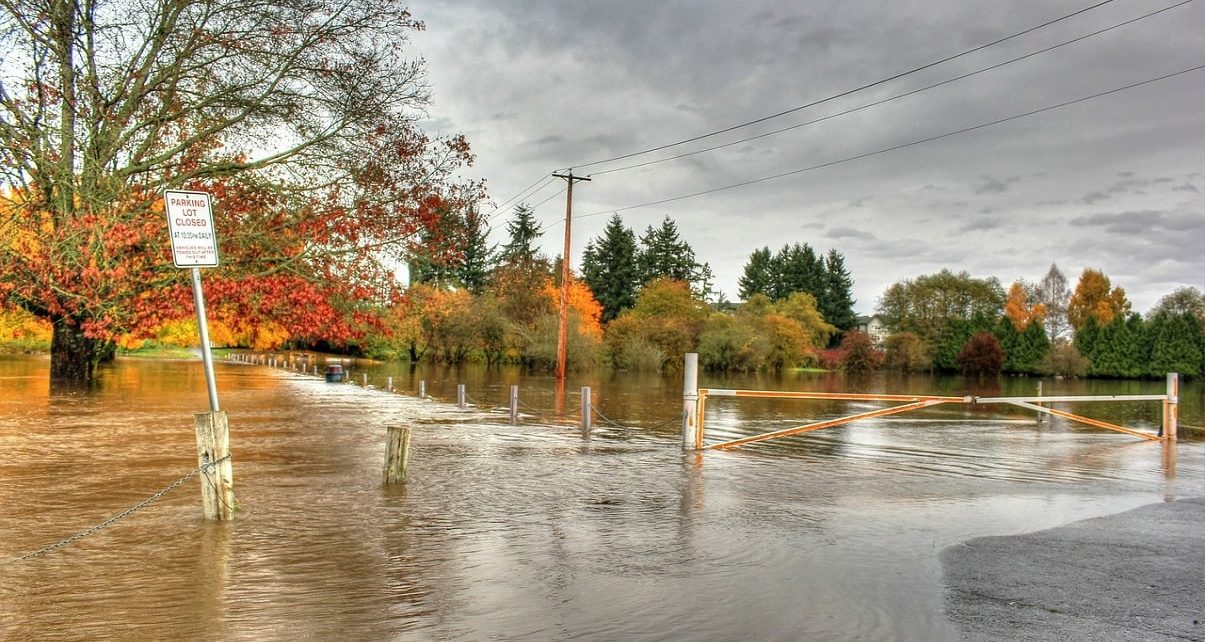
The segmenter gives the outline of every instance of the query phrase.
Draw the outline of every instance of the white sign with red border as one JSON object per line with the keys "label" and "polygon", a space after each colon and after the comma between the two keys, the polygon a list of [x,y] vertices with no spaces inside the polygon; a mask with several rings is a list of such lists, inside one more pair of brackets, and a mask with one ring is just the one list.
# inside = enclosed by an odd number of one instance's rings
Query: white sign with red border
{"label": "white sign with red border", "polygon": [[216,234],[213,223],[209,193],[177,190],[165,190],[164,201],[172,247],[173,262],[176,267],[215,267],[219,265]]}

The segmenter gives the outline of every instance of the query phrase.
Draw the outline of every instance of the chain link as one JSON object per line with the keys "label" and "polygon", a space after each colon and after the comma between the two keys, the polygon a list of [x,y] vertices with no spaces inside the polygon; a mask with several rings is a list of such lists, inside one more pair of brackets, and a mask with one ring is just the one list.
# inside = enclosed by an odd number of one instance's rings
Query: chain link
{"label": "chain link", "polygon": [[90,528],[62,540],[21,556],[11,559],[3,563],[6,565],[38,557],[69,545],[93,534],[117,522],[162,498],[193,478],[204,470],[230,459],[229,454],[220,459],[200,465],[178,480],[130,508]]}
{"label": "chain link", "polygon": [[658,424],[648,427],[632,426],[626,425],[614,420],[607,416],[597,407],[592,405],[591,408],[603,421],[615,427],[631,430],[637,430],[654,431],[669,425],[682,421],[682,417],[673,417]]}

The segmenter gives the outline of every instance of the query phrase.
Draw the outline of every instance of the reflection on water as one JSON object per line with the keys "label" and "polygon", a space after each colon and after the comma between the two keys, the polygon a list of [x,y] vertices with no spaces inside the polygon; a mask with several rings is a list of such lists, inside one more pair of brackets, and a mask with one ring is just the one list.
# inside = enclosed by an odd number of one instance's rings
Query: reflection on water
{"label": "reflection on water", "polygon": [[[680,380],[595,374],[571,379],[559,419],[552,378],[521,376],[520,372],[351,364],[354,381],[365,371],[376,386],[392,375],[403,396],[262,367],[218,363],[219,390],[230,417],[236,493],[243,509],[232,524],[202,521],[195,482],[117,524],[50,555],[0,567],[0,639],[605,639],[955,639],[943,613],[940,549],[976,536],[1031,531],[1158,501],[1205,494],[1205,447],[1189,440],[1172,447],[1057,421],[1036,425],[1031,413],[1011,408],[944,407],[859,423],[727,452],[679,452]],[[49,394],[43,358],[0,358],[0,486],[0,561],[9,559],[105,520],[179,478],[196,463],[191,414],[208,407],[200,362],[125,360],[106,370],[92,393]],[[955,394],[1032,394],[1034,380],[1006,379],[985,393],[963,379],[882,377],[853,383],[829,375],[704,379],[703,386]],[[860,410],[858,404],[821,401],[712,400],[707,407],[708,440],[755,433]],[[405,421],[415,428],[409,482],[399,489],[380,484],[386,425]],[[1046,394],[1131,394],[1161,392],[1161,382],[1046,382]],[[1148,430],[1159,423],[1158,403],[1079,408],[1079,412]],[[578,435],[576,391],[586,384],[606,417],[588,440]],[[520,383],[525,415],[518,426],[485,406],[506,406],[510,384]],[[1200,388],[1185,385],[1185,423],[1200,417]],[[460,411],[450,404],[461,381],[478,407]],[[421,379],[439,402],[411,397]]]}

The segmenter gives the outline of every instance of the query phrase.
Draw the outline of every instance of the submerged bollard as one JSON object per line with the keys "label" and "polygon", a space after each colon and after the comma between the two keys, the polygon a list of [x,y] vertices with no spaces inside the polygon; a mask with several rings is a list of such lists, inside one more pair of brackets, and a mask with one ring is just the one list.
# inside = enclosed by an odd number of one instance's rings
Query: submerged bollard
{"label": "submerged bollard", "polygon": [[591,391],[590,387],[582,387],[581,392],[581,424],[583,436],[589,437],[591,429]]}
{"label": "submerged bollard", "polygon": [[[1044,413],[1040,412],[1036,412],[1036,423],[1040,425],[1044,420]],[[1037,391],[1036,393],[1039,397],[1043,395],[1043,382],[1039,381],[1037,384]]]}
{"label": "submerged bollard", "polygon": [[408,463],[411,432],[411,428],[404,426],[387,426],[387,444],[384,471],[384,482],[388,485],[401,483],[405,481]]}
{"label": "submerged bollard", "polygon": [[519,415],[518,408],[518,402],[519,398],[518,393],[518,385],[511,385],[510,390],[510,420],[512,425],[517,424]]}
{"label": "submerged bollard", "polygon": [[1179,389],[1179,378],[1178,373],[1168,373],[1166,383],[1166,397],[1163,410],[1163,422],[1160,436],[1169,440],[1178,440],[1178,423],[1179,409],[1178,405]]}
{"label": "submerged bollard", "polygon": [[682,440],[682,447],[684,451],[699,450],[698,418],[697,414],[699,397],[697,380],[698,372],[698,353],[686,353],[684,361],[683,417]]}

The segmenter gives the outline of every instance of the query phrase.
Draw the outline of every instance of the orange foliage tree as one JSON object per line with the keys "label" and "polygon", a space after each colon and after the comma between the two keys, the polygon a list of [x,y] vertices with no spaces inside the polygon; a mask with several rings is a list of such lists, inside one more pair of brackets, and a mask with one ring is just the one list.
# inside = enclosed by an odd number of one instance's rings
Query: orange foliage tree
{"label": "orange foliage tree", "polygon": [[416,229],[429,228],[437,210],[475,199],[478,186],[452,184],[451,173],[470,160],[463,138],[429,139],[415,125],[429,103],[421,63],[404,52],[409,34],[425,27],[390,0],[279,2],[149,0],[104,7],[88,2],[2,2],[3,109],[0,118],[0,300],[52,323],[51,379],[83,382],[91,378],[100,348],[124,334],[144,332],[192,312],[185,273],[172,268],[159,200],[166,187],[212,192],[222,267],[206,272],[205,286],[216,317],[237,333],[257,331],[267,318],[280,327],[269,336],[339,341],[354,337],[374,316],[373,307],[395,297],[390,261],[401,261]]}
{"label": "orange foliage tree", "polygon": [[1112,287],[1109,278],[1098,270],[1086,268],[1082,274],[1068,304],[1067,313],[1069,323],[1078,330],[1089,318],[1094,318],[1099,326],[1108,325],[1116,316],[1128,314],[1132,306],[1127,298],[1124,290],[1120,287]]}
{"label": "orange foliage tree", "polygon": [[[571,273],[568,290],[568,303],[572,318],[577,321],[576,330],[580,335],[601,341],[603,337],[603,329],[601,324],[602,308],[587,285]],[[559,308],[560,303],[560,288],[549,281],[543,289],[543,294]]]}
{"label": "orange foliage tree", "polygon": [[1004,307],[1004,314],[1013,324],[1016,329],[1023,332],[1031,323],[1044,323],[1046,315],[1046,306],[1042,303],[1033,301],[1034,297],[1022,282],[1018,281],[1012,284],[1007,295]]}

